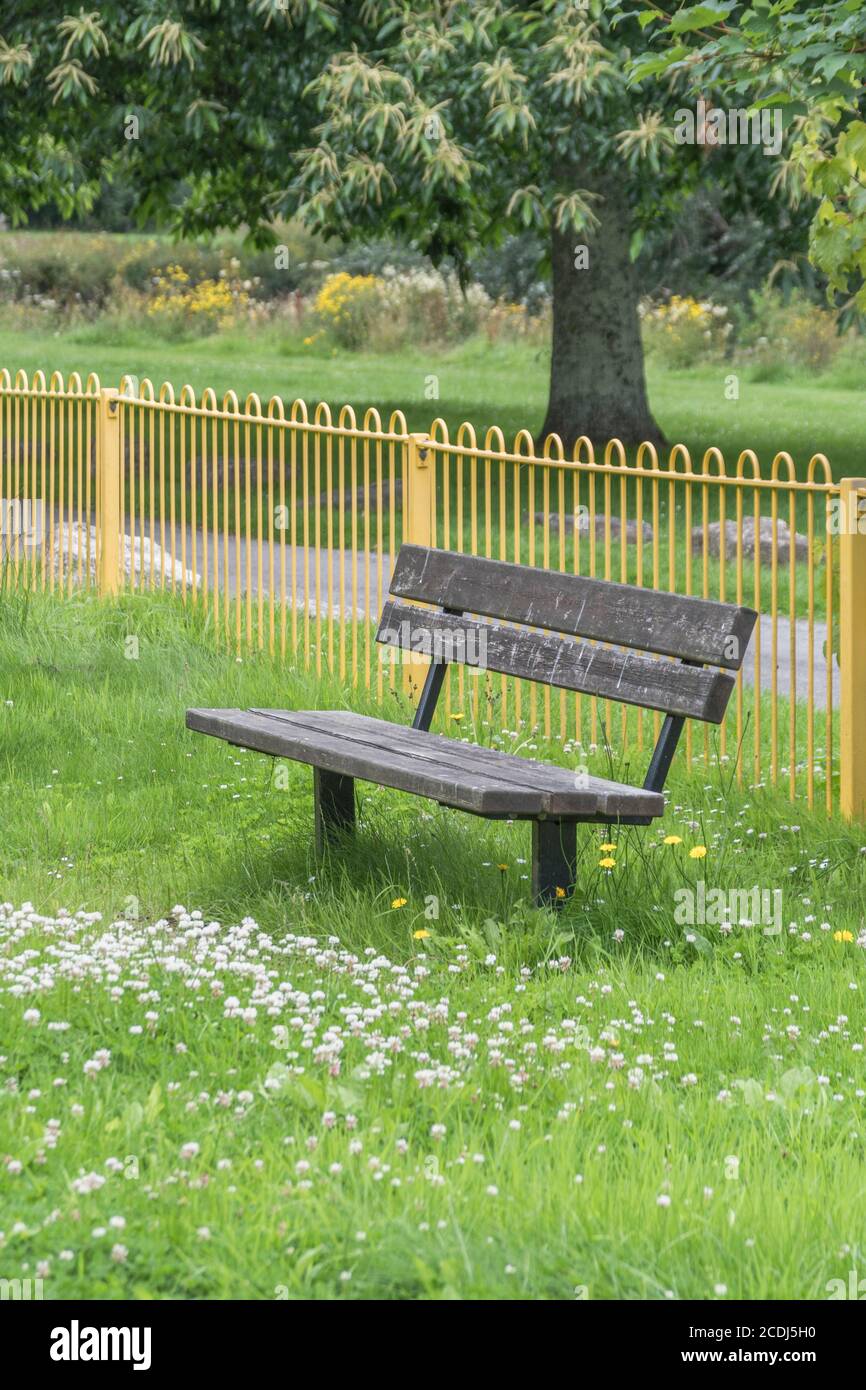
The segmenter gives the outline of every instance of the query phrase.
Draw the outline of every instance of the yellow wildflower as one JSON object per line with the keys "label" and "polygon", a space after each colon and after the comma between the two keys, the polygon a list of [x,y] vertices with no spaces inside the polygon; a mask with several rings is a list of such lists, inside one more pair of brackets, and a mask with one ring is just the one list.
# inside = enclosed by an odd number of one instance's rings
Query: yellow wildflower
{"label": "yellow wildflower", "polygon": [[392,909],[399,909],[406,905],[408,899],[404,898],[395,898],[391,904]]}

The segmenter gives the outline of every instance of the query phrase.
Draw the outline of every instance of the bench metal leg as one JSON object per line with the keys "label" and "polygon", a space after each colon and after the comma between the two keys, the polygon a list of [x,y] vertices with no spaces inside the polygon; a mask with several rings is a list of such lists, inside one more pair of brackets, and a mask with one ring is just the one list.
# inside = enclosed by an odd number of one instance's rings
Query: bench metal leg
{"label": "bench metal leg", "polygon": [[314,768],[315,837],[317,854],[321,854],[338,833],[354,829],[355,819],[354,777]]}
{"label": "bench metal leg", "polygon": [[539,906],[562,907],[573,892],[576,874],[576,823],[553,820],[532,821],[532,887],[534,902]]}

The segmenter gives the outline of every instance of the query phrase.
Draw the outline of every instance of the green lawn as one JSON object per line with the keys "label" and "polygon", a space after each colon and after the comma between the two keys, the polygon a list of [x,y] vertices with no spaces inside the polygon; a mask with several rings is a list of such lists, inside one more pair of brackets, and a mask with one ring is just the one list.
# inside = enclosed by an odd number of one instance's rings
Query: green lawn
{"label": "green lawn", "polygon": [[[374,404],[386,419],[392,410],[402,408],[412,429],[425,429],[440,414],[454,431],[465,418],[480,431],[499,424],[509,444],[518,429],[539,430],[543,419],[548,379],[548,354],[539,348],[474,341],[449,350],[409,350],[387,355],[342,353],[327,356],[263,329],[258,336],[231,333],[179,344],[150,339],[133,330],[110,335],[100,323],[55,334],[24,334],[0,328],[0,365],[27,370],[97,372],[105,385],[118,385],[123,372],[172,383],[177,391],[186,382],[200,392],[210,385],[220,394],[233,388],[242,400],[247,392],[326,402],[335,408],[350,402],[359,413]],[[728,364],[697,367],[690,371],[667,372],[650,365],[649,382],[652,407],[670,442],[685,442],[697,460],[712,444],[722,449],[732,473],[740,449],[754,448],[768,477],[773,456],[782,449],[791,453],[802,477],[811,454],[826,453],[837,477],[862,475],[861,441],[866,431],[866,381],[861,370],[843,366],[821,377],[803,376],[784,382],[756,382],[740,374],[738,401],[725,399],[726,380],[732,369]],[[430,375],[438,377],[439,399],[427,399]]]}
{"label": "green lawn", "polygon": [[[166,598],[53,601],[6,592],[0,603],[0,771],[5,816],[0,852],[0,1155],[0,1223],[4,1278],[42,1277],[51,1297],[756,1298],[826,1298],[828,1282],[863,1266],[864,1112],[866,833],[807,813],[763,789],[736,793],[724,768],[670,781],[670,805],[659,826],[613,833],[610,853],[598,828],[584,829],[577,896],[559,917],[527,906],[527,827],[487,823],[364,785],[358,836],[322,865],[311,856],[311,774],[185,732],[186,705],[364,705],[364,700],[257,659],[220,654],[202,623]],[[782,891],[781,931],[678,922],[676,891],[699,882],[726,891]],[[587,753],[521,729],[518,742],[536,755],[576,765]]]}

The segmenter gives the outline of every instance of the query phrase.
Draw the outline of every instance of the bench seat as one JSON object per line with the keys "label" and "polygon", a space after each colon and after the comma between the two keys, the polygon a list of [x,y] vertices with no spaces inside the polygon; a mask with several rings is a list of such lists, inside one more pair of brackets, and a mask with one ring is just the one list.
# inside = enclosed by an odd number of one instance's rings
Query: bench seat
{"label": "bench seat", "polygon": [[348,711],[305,711],[246,709],[189,709],[185,721],[189,728],[268,755],[286,757],[343,777],[358,778],[430,798],[446,806],[490,818],[580,820],[654,819],[664,812],[662,794],[583,774],[578,787],[574,771]]}

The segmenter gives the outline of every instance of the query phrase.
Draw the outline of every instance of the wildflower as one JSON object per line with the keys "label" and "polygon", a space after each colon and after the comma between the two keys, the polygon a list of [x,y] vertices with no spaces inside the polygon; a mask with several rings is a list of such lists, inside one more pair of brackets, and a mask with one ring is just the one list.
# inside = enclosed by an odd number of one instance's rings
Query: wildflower
{"label": "wildflower", "polygon": [[407,898],[395,898],[391,903],[391,907],[394,911],[405,906],[407,902]]}
{"label": "wildflower", "polygon": [[509,867],[507,863],[498,863],[497,868],[502,872],[506,872]]}
{"label": "wildflower", "polygon": [[463,717],[463,712],[451,713],[450,717],[453,722],[458,722],[462,721]]}
{"label": "wildflower", "polygon": [[671,1197],[666,1194],[660,1194],[656,1199],[656,1204],[660,1207],[667,1208],[671,1206]]}
{"label": "wildflower", "polygon": [[616,861],[612,858],[608,856],[599,861],[599,867],[607,869],[613,869],[616,865]]}
{"label": "wildflower", "polygon": [[663,842],[666,845],[676,845],[682,843],[682,837],[672,834],[671,835],[665,836]]}
{"label": "wildflower", "polygon": [[833,933],[833,940],[840,943],[845,942],[853,942],[854,938],[853,934],[848,930],[838,930]]}
{"label": "wildflower", "polygon": [[125,1263],[128,1256],[128,1251],[127,1247],[118,1243],[112,1247],[111,1254],[111,1259],[117,1263]]}
{"label": "wildflower", "polygon": [[605,843],[600,846],[600,852],[611,853],[616,852],[617,846],[615,843]]}
{"label": "wildflower", "polygon": [[689,857],[693,859],[701,859],[707,856],[707,847],[702,845],[696,845],[689,852]]}
{"label": "wildflower", "polygon": [[180,1154],[182,1159],[192,1159],[196,1157],[200,1151],[200,1145],[194,1141],[185,1143],[181,1148]]}
{"label": "wildflower", "polygon": [[413,939],[418,940],[423,940],[429,938],[431,934],[427,929],[418,929],[413,934]]}
{"label": "wildflower", "polygon": [[557,886],[555,890],[555,895],[557,899],[564,899],[566,896],[566,891],[564,888]]}

